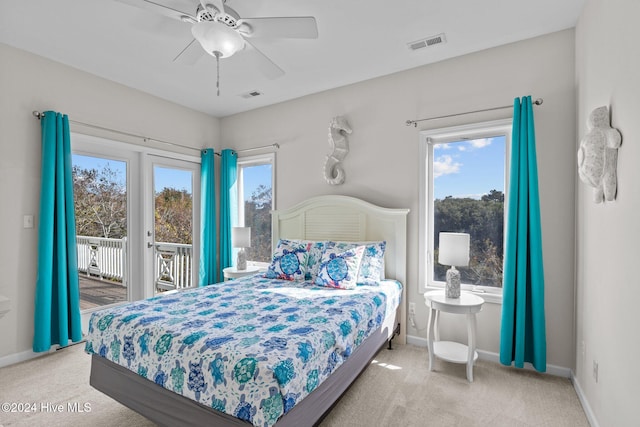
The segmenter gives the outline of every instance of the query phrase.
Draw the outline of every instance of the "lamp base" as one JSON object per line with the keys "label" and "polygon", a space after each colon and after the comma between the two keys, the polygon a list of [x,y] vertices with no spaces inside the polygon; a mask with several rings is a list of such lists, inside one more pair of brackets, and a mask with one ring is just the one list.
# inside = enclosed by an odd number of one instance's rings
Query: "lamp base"
{"label": "lamp base", "polygon": [[446,298],[460,298],[460,273],[453,265],[446,273]]}
{"label": "lamp base", "polygon": [[237,254],[236,266],[237,270],[246,270],[247,266],[246,252],[245,252],[244,248],[240,248]]}

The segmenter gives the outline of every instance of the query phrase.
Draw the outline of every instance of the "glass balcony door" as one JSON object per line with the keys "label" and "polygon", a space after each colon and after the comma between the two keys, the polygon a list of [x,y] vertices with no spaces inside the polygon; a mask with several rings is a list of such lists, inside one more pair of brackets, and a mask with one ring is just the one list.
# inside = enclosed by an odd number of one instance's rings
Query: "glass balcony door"
{"label": "glass balcony door", "polygon": [[72,161],[78,261],[81,310],[90,310],[129,300],[128,261],[127,251],[128,231],[128,210],[129,184],[127,180],[129,164],[128,159],[94,154],[81,154],[73,153]]}
{"label": "glass balcony door", "polygon": [[146,269],[151,271],[149,287],[151,293],[155,294],[167,291],[192,287],[197,285],[198,251],[194,250],[197,246],[199,222],[199,164],[191,162],[150,155],[148,159],[148,177],[145,194],[146,205],[145,226],[146,249],[145,254]]}
{"label": "glass balcony door", "polygon": [[196,284],[199,248],[199,156],[180,155],[112,140],[73,133],[72,138],[72,162],[74,169],[74,183],[80,276],[81,307],[85,331],[90,313],[105,306],[143,299],[168,290],[190,287]]}

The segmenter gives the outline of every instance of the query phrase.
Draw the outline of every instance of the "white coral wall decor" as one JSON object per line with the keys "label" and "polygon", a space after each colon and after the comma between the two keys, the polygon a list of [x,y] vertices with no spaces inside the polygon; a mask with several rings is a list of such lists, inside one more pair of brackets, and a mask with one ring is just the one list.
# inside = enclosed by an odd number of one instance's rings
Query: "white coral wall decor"
{"label": "white coral wall decor", "polygon": [[343,116],[337,116],[330,120],[329,129],[329,145],[332,152],[326,158],[323,170],[325,180],[328,184],[333,185],[343,184],[345,180],[345,172],[342,163],[349,151],[349,148],[347,136],[353,132],[347,121]]}
{"label": "white coral wall decor", "polygon": [[588,132],[583,137],[577,154],[578,160],[578,172],[581,180],[594,188],[594,201],[598,203],[615,200],[617,188],[617,179],[616,174],[618,149],[622,140],[620,132],[616,129],[611,127],[608,107],[604,106],[595,109],[591,112],[587,121]]}

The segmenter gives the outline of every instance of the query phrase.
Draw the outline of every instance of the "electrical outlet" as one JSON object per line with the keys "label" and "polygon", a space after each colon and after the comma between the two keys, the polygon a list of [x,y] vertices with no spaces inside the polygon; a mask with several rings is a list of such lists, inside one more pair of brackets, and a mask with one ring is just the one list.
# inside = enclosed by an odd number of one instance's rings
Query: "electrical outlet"
{"label": "electrical outlet", "polygon": [[27,229],[28,228],[34,228],[34,216],[32,215],[24,215],[23,218],[23,228]]}
{"label": "electrical outlet", "polygon": [[415,303],[409,303],[409,314],[411,315],[415,315]]}
{"label": "electrical outlet", "polygon": [[593,376],[596,383],[598,382],[598,362],[594,360],[593,363]]}

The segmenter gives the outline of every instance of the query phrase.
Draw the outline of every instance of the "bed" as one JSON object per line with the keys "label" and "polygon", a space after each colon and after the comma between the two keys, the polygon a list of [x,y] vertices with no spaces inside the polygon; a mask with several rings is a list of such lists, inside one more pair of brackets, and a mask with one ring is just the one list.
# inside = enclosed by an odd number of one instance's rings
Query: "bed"
{"label": "bed", "polygon": [[406,267],[406,219],[408,210],[381,208],[361,200],[345,196],[320,196],[305,201],[291,208],[272,212],[273,247],[276,255],[284,242],[367,242],[348,249],[350,254],[384,241],[384,278],[370,285],[340,289],[317,285],[314,279],[293,281],[262,274],[160,296],[97,312],[92,315],[86,349],[92,358],[90,385],[160,425],[271,426],[298,426],[317,425],[383,346],[392,339],[405,343]]}

